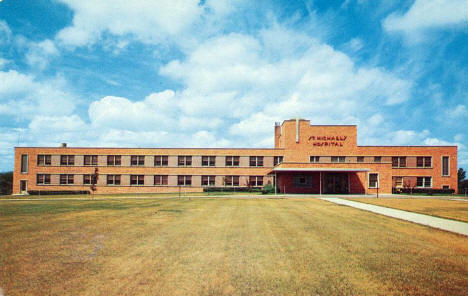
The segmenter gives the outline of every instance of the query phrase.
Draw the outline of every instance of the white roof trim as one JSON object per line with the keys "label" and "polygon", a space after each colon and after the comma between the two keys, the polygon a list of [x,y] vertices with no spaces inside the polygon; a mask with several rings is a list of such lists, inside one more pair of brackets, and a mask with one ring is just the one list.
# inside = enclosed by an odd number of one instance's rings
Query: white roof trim
{"label": "white roof trim", "polygon": [[366,172],[371,170],[368,168],[274,168],[273,171],[299,171],[297,172],[304,171],[319,171],[338,172],[344,172],[342,171],[351,172]]}

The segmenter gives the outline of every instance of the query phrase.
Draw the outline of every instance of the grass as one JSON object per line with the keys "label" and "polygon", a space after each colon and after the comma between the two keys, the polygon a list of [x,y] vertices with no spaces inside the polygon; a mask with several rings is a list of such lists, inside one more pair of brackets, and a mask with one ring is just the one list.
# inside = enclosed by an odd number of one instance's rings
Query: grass
{"label": "grass", "polygon": [[197,198],[190,200],[166,199],[129,200],[5,201],[0,202],[0,285],[7,295],[275,295],[466,295],[468,284],[468,238],[446,232],[396,220],[315,199],[261,199]]}
{"label": "grass", "polygon": [[[179,193],[140,193],[130,194],[127,193],[123,194],[96,194],[92,195],[86,194],[74,194],[40,195],[0,195],[0,200],[3,199],[84,199],[100,199],[138,197],[164,198],[173,197],[179,197]],[[180,196],[183,197],[199,197],[220,196],[243,195],[261,195],[261,192],[227,192],[188,192],[186,193],[182,192]]]}
{"label": "grass", "polygon": [[468,202],[452,200],[428,198],[429,199],[417,198],[413,199],[409,198],[353,198],[352,200],[375,205],[383,206],[391,208],[409,211],[428,215],[468,222]]}

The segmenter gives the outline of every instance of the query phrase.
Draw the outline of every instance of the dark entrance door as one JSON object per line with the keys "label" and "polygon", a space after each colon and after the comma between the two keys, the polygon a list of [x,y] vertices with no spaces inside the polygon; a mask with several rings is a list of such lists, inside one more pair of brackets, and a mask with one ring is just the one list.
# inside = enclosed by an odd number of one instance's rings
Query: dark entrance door
{"label": "dark entrance door", "polygon": [[324,193],[331,194],[345,194],[349,193],[349,189],[348,174],[346,173],[327,173],[325,176],[324,185],[325,183],[324,189]]}
{"label": "dark entrance door", "polygon": [[23,193],[27,191],[27,180],[20,180],[20,192]]}

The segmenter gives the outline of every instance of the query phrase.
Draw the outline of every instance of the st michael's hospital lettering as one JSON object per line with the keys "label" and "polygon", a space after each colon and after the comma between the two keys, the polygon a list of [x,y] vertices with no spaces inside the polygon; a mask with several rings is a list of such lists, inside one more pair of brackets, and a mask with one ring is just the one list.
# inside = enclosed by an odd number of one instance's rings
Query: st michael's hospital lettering
{"label": "st michael's hospital lettering", "polygon": [[343,147],[344,142],[347,138],[347,136],[310,136],[308,139],[309,142],[312,142],[313,146],[326,146],[339,147]]}

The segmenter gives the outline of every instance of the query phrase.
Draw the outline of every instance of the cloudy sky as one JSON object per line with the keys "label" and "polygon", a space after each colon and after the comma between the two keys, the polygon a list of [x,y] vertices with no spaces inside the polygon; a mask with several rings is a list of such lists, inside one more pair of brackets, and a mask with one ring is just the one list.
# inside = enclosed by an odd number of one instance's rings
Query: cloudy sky
{"label": "cloudy sky", "polygon": [[0,171],[13,170],[13,146],[56,146],[63,141],[73,146],[164,147],[273,147],[273,122],[298,117],[310,119],[313,124],[358,124],[358,144],[365,145],[459,145],[459,165],[468,169],[468,0],[417,0],[413,1],[373,0],[256,1],[246,0],[115,0],[111,1],[77,0],[0,0]]}

